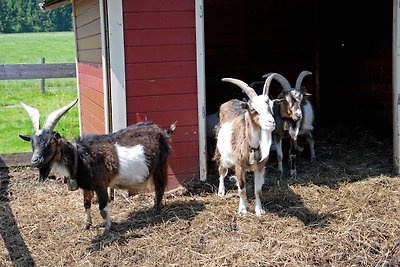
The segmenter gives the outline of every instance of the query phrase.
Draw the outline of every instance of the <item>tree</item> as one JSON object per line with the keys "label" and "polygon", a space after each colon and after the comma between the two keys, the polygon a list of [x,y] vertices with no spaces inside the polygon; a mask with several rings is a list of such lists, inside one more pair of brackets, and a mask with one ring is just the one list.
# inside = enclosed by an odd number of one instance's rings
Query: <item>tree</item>
{"label": "tree", "polygon": [[7,33],[50,31],[70,31],[73,29],[72,18],[72,12],[71,3],[65,6],[48,12],[42,12],[39,7],[40,0],[0,0],[0,32]]}

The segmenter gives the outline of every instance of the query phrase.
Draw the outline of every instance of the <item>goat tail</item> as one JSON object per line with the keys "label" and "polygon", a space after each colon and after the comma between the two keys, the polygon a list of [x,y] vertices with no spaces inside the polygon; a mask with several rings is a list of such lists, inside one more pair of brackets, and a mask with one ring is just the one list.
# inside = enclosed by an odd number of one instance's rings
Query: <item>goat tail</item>
{"label": "goat tail", "polygon": [[173,133],[176,128],[177,121],[174,122],[174,123],[170,125],[169,129],[166,130],[166,133],[168,137],[171,137]]}

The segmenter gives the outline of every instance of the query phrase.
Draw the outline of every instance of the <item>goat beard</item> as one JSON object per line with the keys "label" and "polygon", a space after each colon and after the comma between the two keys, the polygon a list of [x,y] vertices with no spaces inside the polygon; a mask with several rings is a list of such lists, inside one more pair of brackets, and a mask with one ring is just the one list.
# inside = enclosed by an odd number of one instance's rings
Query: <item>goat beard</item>
{"label": "goat beard", "polygon": [[261,137],[260,144],[261,156],[260,163],[269,157],[270,149],[272,141],[272,135],[270,131],[265,130],[261,130]]}
{"label": "goat beard", "polygon": [[293,140],[297,140],[298,132],[299,134],[300,124],[302,122],[298,121],[294,124],[295,123],[290,123],[289,128],[288,126],[289,133],[291,137]]}

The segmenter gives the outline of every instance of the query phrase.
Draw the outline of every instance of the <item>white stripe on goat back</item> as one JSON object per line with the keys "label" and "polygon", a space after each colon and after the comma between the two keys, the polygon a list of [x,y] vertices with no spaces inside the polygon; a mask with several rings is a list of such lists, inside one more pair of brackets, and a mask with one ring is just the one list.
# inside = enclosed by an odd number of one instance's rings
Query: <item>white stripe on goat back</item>
{"label": "white stripe on goat back", "polygon": [[126,147],[116,144],[115,146],[119,161],[119,171],[118,175],[115,179],[111,181],[110,187],[125,189],[136,187],[141,184],[147,182],[146,179],[149,175],[149,169],[146,160],[146,156],[144,152],[144,148],[142,145],[138,145],[131,147]]}
{"label": "white stripe on goat back", "polygon": [[231,142],[233,130],[232,127],[232,122],[227,122],[222,124],[220,129],[218,133],[217,146],[218,150],[221,155],[221,160],[220,164],[224,167],[228,168],[234,165],[233,153],[232,148],[232,144]]}

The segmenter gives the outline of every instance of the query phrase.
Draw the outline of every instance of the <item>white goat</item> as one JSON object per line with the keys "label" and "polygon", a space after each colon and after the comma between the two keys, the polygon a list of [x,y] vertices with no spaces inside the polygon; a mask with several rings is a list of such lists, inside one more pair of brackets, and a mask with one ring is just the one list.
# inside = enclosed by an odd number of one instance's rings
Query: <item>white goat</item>
{"label": "white goat", "polygon": [[249,102],[245,102],[238,100],[231,100],[221,105],[219,116],[220,120],[216,128],[217,143],[214,158],[218,166],[219,176],[219,187],[218,194],[221,196],[225,194],[224,178],[228,173],[228,169],[234,169],[236,177],[240,199],[238,212],[241,214],[247,214],[246,177],[246,172],[254,172],[255,212],[258,217],[264,213],[260,198],[261,189],[264,182],[264,175],[265,165],[268,159],[272,140],[271,134],[275,127],[275,123],[272,114],[272,102],[268,97],[268,92],[269,84],[274,77],[272,74],[265,82],[264,93],[260,95],[256,94],[253,88],[249,87],[245,82],[236,79],[228,78],[221,79],[225,82],[230,82],[238,86],[246,93],[249,98]]}

